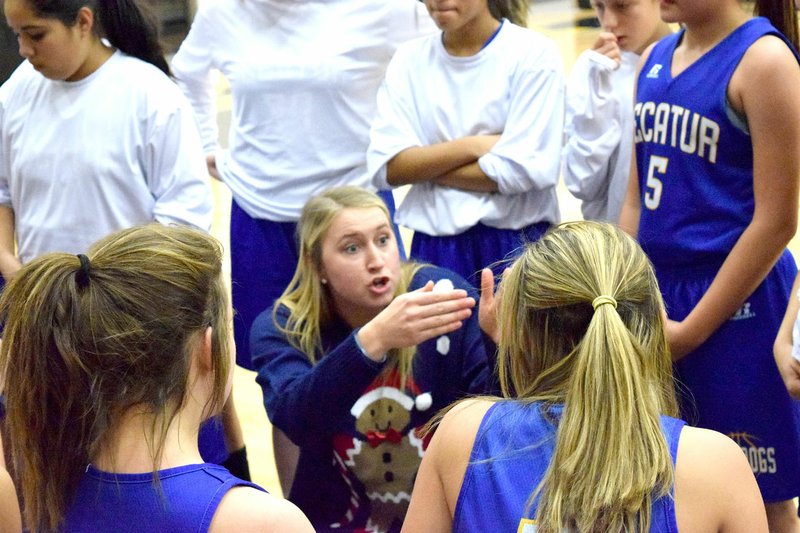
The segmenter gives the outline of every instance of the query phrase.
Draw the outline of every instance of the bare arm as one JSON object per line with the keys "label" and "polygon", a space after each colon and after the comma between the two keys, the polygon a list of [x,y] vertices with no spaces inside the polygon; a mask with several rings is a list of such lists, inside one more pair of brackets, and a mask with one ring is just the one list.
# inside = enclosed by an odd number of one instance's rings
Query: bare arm
{"label": "bare arm", "polygon": [[6,468],[5,455],[2,440],[0,438],[0,533],[16,533],[22,531],[21,515],[17,492],[12,479]]}
{"label": "bare arm", "polygon": [[792,356],[793,344],[793,327],[797,318],[800,307],[800,302],[797,297],[797,293],[800,288],[800,275],[798,275],[793,286],[786,311],[774,344],[774,356],[779,370],[789,393],[796,399],[800,399],[800,362]]}
{"label": "bare arm", "polygon": [[473,162],[448,172],[434,180],[437,184],[467,191],[490,193],[498,191],[498,186],[496,182],[485,174],[477,162]]}
{"label": "bare arm", "polygon": [[21,263],[17,257],[15,247],[15,222],[13,209],[9,206],[0,206],[0,272],[6,281],[9,281],[21,266]]}
{"label": "bare arm", "polygon": [[4,469],[0,469],[0,533],[14,533],[22,531],[20,507],[18,502],[17,495],[13,482],[8,472]]}
{"label": "bare arm", "polygon": [[752,533],[768,531],[765,509],[759,490],[748,461],[737,444],[727,437],[714,431],[696,428],[684,427],[679,443],[675,476],[675,500],[677,524],[680,531],[710,531]]}
{"label": "bare arm", "polygon": [[[793,236],[797,226],[798,200],[798,177],[800,173],[800,105],[794,88],[800,85],[800,70],[793,55],[783,42],[774,37],[764,37],[751,46],[731,80],[728,91],[733,105],[745,113],[751,132],[754,156],[753,183],[755,202],[753,218],[732,249],[706,292],[694,308],[682,322],[667,322],[667,332],[674,359],[682,357],[707,340],[723,323],[729,319],[765,278]],[[765,87],[769,87],[770,98],[763,98]]]}
{"label": "bare arm", "polygon": [[447,414],[439,425],[423,458],[415,483],[411,501],[402,529],[403,532],[451,532],[456,504],[477,432],[485,413],[492,406],[492,401],[480,400],[466,400],[453,407]]}
{"label": "bare arm", "polygon": [[633,147],[631,158],[630,176],[627,190],[620,216],[619,227],[634,238],[637,238],[641,209],[640,190],[638,180],[638,175],[636,153],[635,146]]}
{"label": "bare arm", "polygon": [[305,515],[292,503],[251,487],[241,486],[230,489],[222,499],[215,513],[209,528],[209,532],[250,531],[288,531],[300,533],[315,531]]}
{"label": "bare arm", "polygon": [[387,164],[387,179],[389,184],[396,186],[436,180],[446,174],[466,165],[477,162],[480,157],[489,152],[499,139],[501,135],[476,135],[425,146],[418,146],[405,149],[393,157]]}
{"label": "bare arm", "polygon": [[[638,181],[638,173],[636,151],[636,146],[634,142],[632,149],[628,188],[626,194],[620,216],[619,227],[628,234],[635,238],[637,237],[641,211],[641,193]],[[639,74],[643,66],[646,62],[652,50],[653,46],[652,44],[642,55],[639,62],[635,78],[638,80]],[[635,88],[633,101],[636,102],[636,90]]]}

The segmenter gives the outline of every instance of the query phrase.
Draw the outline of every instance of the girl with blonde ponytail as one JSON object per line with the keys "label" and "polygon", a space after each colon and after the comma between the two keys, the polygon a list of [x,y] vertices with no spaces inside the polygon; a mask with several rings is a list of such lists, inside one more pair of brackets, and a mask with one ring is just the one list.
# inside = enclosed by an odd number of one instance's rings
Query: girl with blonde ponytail
{"label": "girl with blonde ponytail", "polygon": [[755,480],[745,459],[735,442],[715,432],[687,427],[677,418],[669,352],[664,332],[664,310],[651,265],[637,244],[613,225],[581,222],[560,225],[528,248],[506,273],[495,301],[491,273],[485,270],[481,304],[481,324],[499,342],[498,370],[505,399],[489,398],[466,401],[452,408],[440,422],[419,472],[404,531],[515,531],[556,533],[560,531],[766,531],[766,517]]}

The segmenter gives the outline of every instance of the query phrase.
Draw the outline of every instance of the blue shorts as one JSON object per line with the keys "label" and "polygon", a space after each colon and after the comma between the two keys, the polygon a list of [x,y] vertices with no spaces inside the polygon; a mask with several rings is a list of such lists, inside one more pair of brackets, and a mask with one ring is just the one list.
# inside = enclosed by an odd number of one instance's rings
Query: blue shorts
{"label": "blue shorts", "polygon": [[[766,503],[787,500],[800,495],[800,427],[798,423],[800,404],[789,397],[773,357],[773,344],[788,303],[797,268],[791,255],[786,251],[771,272],[735,315],[724,324],[700,347],[674,365],[682,417],[690,424],[715,430],[727,435],[739,444],[749,461]],[[657,272],[669,317],[679,321],[685,318],[706,291],[718,270],[714,268],[683,272]]]}
{"label": "blue shorts", "polygon": [[231,211],[230,238],[232,304],[234,309],[234,336],[236,347],[236,361],[239,366],[252,370],[249,346],[249,332],[251,324],[260,313],[272,305],[287,287],[294,273],[298,259],[297,247],[295,237],[296,224],[292,222],[276,222],[250,217],[233,199]]}
{"label": "blue shorts", "polygon": [[[283,293],[291,281],[298,262],[298,247],[295,235],[297,224],[293,222],[278,222],[252,218],[233,199],[231,209],[230,240],[232,304],[235,312],[233,321],[237,365],[252,370],[249,342],[250,327],[257,316],[272,305]],[[379,193],[387,205],[392,219],[395,207],[391,190]],[[398,230],[395,226],[401,258],[405,257]]]}
{"label": "blue shorts", "polygon": [[480,287],[480,271],[486,267],[491,267],[496,275],[500,275],[507,265],[507,261],[515,259],[525,244],[539,239],[551,225],[549,222],[539,222],[518,230],[493,228],[480,223],[459,234],[451,236],[432,236],[419,232],[414,233],[411,248],[411,257],[415,260],[428,263],[454,271],[460,275],[474,286]]}

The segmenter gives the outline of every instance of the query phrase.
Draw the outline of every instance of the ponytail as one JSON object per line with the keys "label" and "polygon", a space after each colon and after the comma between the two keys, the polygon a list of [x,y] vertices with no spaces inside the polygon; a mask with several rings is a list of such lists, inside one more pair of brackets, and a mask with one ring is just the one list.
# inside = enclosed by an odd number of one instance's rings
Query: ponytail
{"label": "ponytail", "polygon": [[[79,354],[82,349],[74,340],[83,334],[84,308],[80,302],[82,295],[75,277],[79,267],[77,257],[62,254],[41,261],[29,270],[30,275],[15,276],[5,288],[2,298],[3,321],[6,322],[9,302],[19,301],[15,310],[24,320],[7,322],[2,345],[2,374],[6,380],[4,387],[8,406],[6,422],[12,437],[11,448],[17,478],[31,478],[33,471],[42,475],[36,484],[20,483],[27,525],[33,531],[57,529],[53,509],[64,510],[76,489],[81,472],[89,462],[88,452],[95,419],[90,394],[92,383]],[[14,438],[25,436],[26,446],[14,445]]]}
{"label": "ponytail", "polygon": [[537,242],[529,245],[501,283],[498,314],[499,334],[498,370],[504,396],[513,390],[521,400],[541,403],[541,409],[564,405],[557,426],[553,458],[540,484],[533,490],[528,504],[536,506],[537,529],[543,533],[557,533],[562,530],[593,531],[648,531],[653,500],[670,492],[674,478],[673,462],[660,423],[660,414],[677,415],[668,347],[664,333],[663,307],[652,268],[639,246],[617,228],[607,224],[583,222],[560,225]]}
{"label": "ponytail", "polygon": [[170,77],[171,73],[159,41],[157,20],[150,9],[136,0],[27,0],[36,14],[43,17],[58,19],[67,26],[75,25],[80,8],[88,7],[94,12],[97,23],[97,33],[108,40],[111,45],[130,55],[153,65]]}
{"label": "ponytail", "polygon": [[126,414],[134,412],[143,416],[144,435],[153,459],[154,478],[162,459],[167,431],[182,408],[189,390],[190,361],[196,341],[211,327],[212,390],[203,412],[206,417],[219,410],[224,402],[230,369],[229,318],[226,290],[221,275],[222,250],[218,242],[203,232],[183,227],[154,224],[116,232],[95,244],[86,257],[60,253],[46,254],[24,265],[8,284],[0,297],[0,319],[5,327],[0,352],[0,367],[7,404],[7,423],[15,480],[21,490],[26,525],[33,531],[57,531],[88,463],[104,453],[114,465],[113,431]]}
{"label": "ponytail", "polygon": [[523,27],[527,27],[527,22],[529,6],[529,0],[489,0],[488,5],[490,12],[494,18],[501,21],[504,17],[515,24]]}
{"label": "ponytail", "polygon": [[135,0],[98,0],[99,4],[98,14],[105,36],[113,46],[132,56],[154,65],[167,75],[171,77],[171,72],[164,56],[163,50],[159,41],[157,21],[151,10]]}
{"label": "ponytail", "polygon": [[755,0],[754,15],[766,17],[789,41],[793,45],[796,51],[800,49],[800,45],[798,37],[798,22],[794,0]]}
{"label": "ponytail", "polygon": [[642,370],[648,356],[634,340],[614,307],[608,303],[597,308],[582,341],[573,355],[573,367],[564,402],[565,406],[558,428],[553,459],[539,487],[541,494],[537,514],[540,532],[558,533],[563,528],[580,531],[650,531],[652,499],[667,495],[673,483],[672,459],[660,426],[660,404],[657,396],[650,391]]}

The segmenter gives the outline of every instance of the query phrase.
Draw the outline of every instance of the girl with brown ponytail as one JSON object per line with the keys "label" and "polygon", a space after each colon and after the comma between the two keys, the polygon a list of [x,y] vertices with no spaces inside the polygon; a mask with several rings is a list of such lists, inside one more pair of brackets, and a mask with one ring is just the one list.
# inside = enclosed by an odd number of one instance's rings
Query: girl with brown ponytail
{"label": "girl with brown ponytail", "polygon": [[200,423],[220,410],[231,390],[233,350],[230,328],[231,312],[222,275],[220,244],[203,232],[182,227],[153,224],[116,232],[94,244],[85,254],[50,253],[29,262],[15,275],[0,297],[0,318],[5,325],[0,361],[7,404],[7,432],[16,481],[22,496],[26,526],[32,531],[311,531],[311,526],[297,508],[230,474],[224,467],[202,462],[197,442]]}
{"label": "girl with brown ponytail", "polygon": [[[172,79],[158,39],[156,21],[141,0],[3,0],[6,19],[18,38],[19,52],[26,60],[0,89],[0,274],[7,281],[23,264],[47,252],[84,253],[94,241],[120,229],[155,221],[165,224],[177,223],[210,230],[212,215],[212,198],[202,148],[191,108]],[[209,424],[203,434],[204,455],[217,462],[223,462],[228,454],[216,424]],[[226,408],[225,423],[232,451],[242,447],[232,402]]]}
{"label": "girl with brown ponytail", "polygon": [[664,332],[664,309],[651,265],[635,241],[611,225],[589,222],[562,224],[528,247],[506,274],[494,301],[490,272],[484,274],[481,324],[498,339],[498,368],[505,399],[476,399],[456,405],[442,418],[420,469],[403,531],[513,531],[549,533],[564,531],[594,532],[675,531],[766,531],[766,517],[755,480],[739,447],[727,437],[714,432],[689,427],[677,418],[669,352]]}

